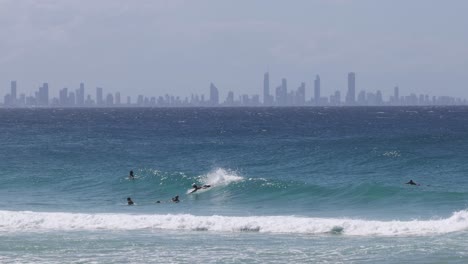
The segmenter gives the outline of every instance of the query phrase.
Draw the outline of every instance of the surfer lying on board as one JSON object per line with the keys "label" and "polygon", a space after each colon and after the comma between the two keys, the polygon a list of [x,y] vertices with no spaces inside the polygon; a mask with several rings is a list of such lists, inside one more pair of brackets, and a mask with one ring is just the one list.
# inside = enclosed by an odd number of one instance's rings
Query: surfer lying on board
{"label": "surfer lying on board", "polygon": [[193,193],[200,189],[206,189],[211,187],[211,185],[209,185],[197,186],[195,183],[193,184],[192,185],[193,190],[189,193]]}
{"label": "surfer lying on board", "polygon": [[420,185],[416,183],[412,180],[411,180],[405,184],[414,185],[418,185],[418,186]]}

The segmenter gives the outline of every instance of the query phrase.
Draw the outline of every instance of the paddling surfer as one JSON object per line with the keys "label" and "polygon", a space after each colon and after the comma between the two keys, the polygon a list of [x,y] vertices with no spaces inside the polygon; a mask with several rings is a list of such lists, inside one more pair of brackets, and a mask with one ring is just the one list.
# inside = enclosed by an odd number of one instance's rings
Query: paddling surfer
{"label": "paddling surfer", "polygon": [[419,186],[420,185],[416,183],[412,180],[411,180],[405,184],[411,185],[415,185]]}

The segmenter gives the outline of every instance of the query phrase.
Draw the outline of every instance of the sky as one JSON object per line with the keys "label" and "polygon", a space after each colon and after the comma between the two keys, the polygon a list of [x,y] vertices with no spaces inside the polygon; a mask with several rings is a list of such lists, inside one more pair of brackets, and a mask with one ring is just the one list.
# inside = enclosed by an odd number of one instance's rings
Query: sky
{"label": "sky", "polygon": [[121,92],[123,96],[142,94],[155,97],[166,93],[188,97],[191,93],[208,94],[210,81],[219,88],[222,101],[230,89],[236,94],[262,94],[263,72],[270,72],[271,91],[280,84],[282,78],[288,78],[288,89],[294,89],[305,81],[307,98],[312,97],[313,81],[318,73],[321,78],[323,95],[328,95],[337,90],[346,91],[348,72],[356,72],[356,90],[381,90],[387,99],[395,85],[399,86],[401,95],[410,94],[447,95],[468,98],[468,1],[462,0],[298,0],[291,1],[273,0],[58,0],[0,0],[0,97],[9,92],[10,80],[18,80],[18,93],[32,94],[44,82],[48,82],[51,96],[57,96],[60,88],[78,89],[80,82],[84,82],[87,94],[95,95],[95,86],[103,87],[105,92]]}

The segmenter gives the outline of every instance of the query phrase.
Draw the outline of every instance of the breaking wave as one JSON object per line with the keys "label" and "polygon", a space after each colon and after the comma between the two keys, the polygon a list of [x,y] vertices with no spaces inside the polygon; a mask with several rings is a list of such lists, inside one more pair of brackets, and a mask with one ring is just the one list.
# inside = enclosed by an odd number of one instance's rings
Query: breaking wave
{"label": "breaking wave", "polygon": [[25,232],[91,230],[137,230],[146,229],[224,232],[251,232],[297,234],[336,234],[354,236],[419,236],[457,232],[468,230],[468,210],[464,210],[453,213],[449,218],[432,220],[392,221],[381,221],[339,218],[316,218],[289,216],[250,216],[246,217],[224,216],[198,216],[187,214],[148,215],[114,214],[94,214],[50,212],[40,212],[22,211],[18,212],[8,211],[0,211],[0,232]]}

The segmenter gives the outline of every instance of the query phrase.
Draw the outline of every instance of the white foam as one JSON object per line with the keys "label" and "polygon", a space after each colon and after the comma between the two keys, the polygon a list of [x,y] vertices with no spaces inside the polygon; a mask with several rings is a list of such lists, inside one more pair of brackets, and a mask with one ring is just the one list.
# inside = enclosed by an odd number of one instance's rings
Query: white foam
{"label": "white foam", "polygon": [[188,230],[222,232],[241,232],[246,231],[268,233],[313,234],[338,233],[343,235],[364,236],[401,236],[442,234],[468,230],[468,211],[464,210],[454,213],[450,218],[435,220],[391,221],[374,221],[350,219],[326,218],[313,218],[289,216],[256,216],[242,217],[220,216],[196,216],[187,214],[173,215],[148,215],[61,213],[38,212],[22,211],[18,212],[10,211],[0,211],[0,232],[15,232],[61,230],[65,231],[74,230],[130,230],[151,229],[174,230]]}

